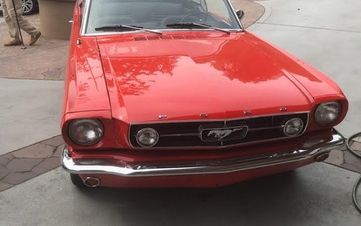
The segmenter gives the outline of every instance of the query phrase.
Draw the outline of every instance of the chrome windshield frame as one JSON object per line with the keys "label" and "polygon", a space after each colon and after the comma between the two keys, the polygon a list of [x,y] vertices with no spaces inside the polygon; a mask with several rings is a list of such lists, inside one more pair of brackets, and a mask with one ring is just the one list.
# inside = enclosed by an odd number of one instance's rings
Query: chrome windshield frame
{"label": "chrome windshield frame", "polygon": [[230,8],[234,17],[235,17],[237,23],[240,28],[241,31],[245,31],[245,29],[243,25],[239,19],[237,15],[236,11],[232,4],[231,5],[230,0],[225,0]]}
{"label": "chrome windshield frame", "polygon": [[82,0],[85,1],[84,9],[84,13],[85,12],[81,21],[82,22],[80,28],[80,34],[81,36],[85,36],[86,32],[87,22],[88,22],[89,12],[90,4],[91,0]]}
{"label": "chrome windshield frame", "polygon": [[[113,35],[126,34],[144,32],[142,31],[131,31],[117,32],[111,31],[107,32],[91,33],[87,33],[86,30],[88,22],[90,9],[91,1],[94,1],[92,0],[83,0],[83,2],[85,2],[83,19],[81,20],[82,22],[80,28],[80,36],[94,36]],[[224,29],[231,32],[241,32],[245,31],[244,27],[237,16],[236,12],[234,8],[230,2],[230,0],[224,0],[232,12],[231,12],[233,17],[234,15],[237,25],[240,27],[236,29]],[[211,31],[214,29],[153,29],[155,30],[164,32],[173,31]]]}

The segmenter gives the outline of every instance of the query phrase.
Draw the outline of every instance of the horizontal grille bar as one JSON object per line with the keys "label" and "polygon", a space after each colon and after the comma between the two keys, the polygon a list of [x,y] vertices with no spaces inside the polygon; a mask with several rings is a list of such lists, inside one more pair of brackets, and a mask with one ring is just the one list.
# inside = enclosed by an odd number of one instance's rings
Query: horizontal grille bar
{"label": "horizontal grille bar", "polygon": [[[273,139],[289,138],[283,133],[283,127],[286,121],[292,118],[301,118],[306,128],[308,120],[308,113],[297,113],[293,114],[268,116],[251,118],[209,121],[175,122],[165,123],[143,124],[132,124],[130,130],[130,141],[133,147],[141,147],[136,140],[136,135],[138,131],[144,128],[151,128],[156,130],[159,134],[159,142],[153,147],[212,147],[234,145],[260,141],[265,141]],[[232,139],[212,142],[201,140],[201,131],[205,130],[220,129],[232,128],[236,130],[241,130],[243,127],[247,129],[245,136],[238,139]]]}

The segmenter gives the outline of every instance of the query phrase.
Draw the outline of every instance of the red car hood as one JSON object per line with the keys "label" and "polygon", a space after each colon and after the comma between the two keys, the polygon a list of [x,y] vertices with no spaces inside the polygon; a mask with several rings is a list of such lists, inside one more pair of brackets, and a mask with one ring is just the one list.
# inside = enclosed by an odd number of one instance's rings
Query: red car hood
{"label": "red car hood", "polygon": [[234,118],[244,116],[244,111],[252,111],[254,115],[280,113],[280,107],[286,106],[289,111],[308,111],[313,100],[310,96],[291,74],[288,69],[281,66],[279,61],[269,53],[269,46],[248,33],[227,35],[221,33],[193,32],[185,34],[166,34],[162,36],[152,35],[126,35],[118,37],[103,37],[97,39],[111,102],[113,117],[129,122],[157,121],[160,115],[167,115],[168,120],[182,120],[199,119],[199,115],[203,113],[207,114],[209,118]]}

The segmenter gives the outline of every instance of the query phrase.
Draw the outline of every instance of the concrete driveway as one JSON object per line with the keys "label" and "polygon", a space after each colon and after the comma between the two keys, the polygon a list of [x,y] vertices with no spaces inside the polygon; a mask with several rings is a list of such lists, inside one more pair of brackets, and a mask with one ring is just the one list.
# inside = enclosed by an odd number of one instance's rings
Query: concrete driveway
{"label": "concrete driveway", "polygon": [[41,81],[31,80],[9,79],[0,78],[0,101],[1,105],[0,116],[0,145],[1,143],[0,155],[1,155],[56,135],[60,134],[59,122],[63,93],[63,82],[57,81]]}
{"label": "concrete driveway", "polygon": [[[103,189],[87,192],[80,191],[72,186],[66,173],[61,169],[54,170],[0,193],[0,225],[198,225],[318,225],[334,225],[361,226],[361,217],[354,208],[351,201],[351,190],[358,174],[322,163],[305,167],[293,173],[263,178],[220,189],[171,189],[121,190]],[[340,1],[336,0],[269,0],[260,2],[266,7],[266,13],[260,21],[249,29],[267,40],[281,47],[329,75],[340,84],[350,100],[351,108],[347,120],[339,127],[347,136],[361,129],[361,92],[360,65],[361,51],[361,17],[358,11],[361,7],[361,2],[357,0]]]}
{"label": "concrete driveway", "polygon": [[220,189],[141,189],[126,190],[104,189],[82,192],[71,185],[68,176],[61,168],[26,182],[21,185],[0,193],[0,225],[117,225],[192,226],[231,226],[235,225],[276,226],[284,225],[301,226],[360,226],[361,218],[352,205],[350,201],[352,186],[357,174],[324,164],[316,164],[311,166],[307,166],[292,173],[263,178]]}

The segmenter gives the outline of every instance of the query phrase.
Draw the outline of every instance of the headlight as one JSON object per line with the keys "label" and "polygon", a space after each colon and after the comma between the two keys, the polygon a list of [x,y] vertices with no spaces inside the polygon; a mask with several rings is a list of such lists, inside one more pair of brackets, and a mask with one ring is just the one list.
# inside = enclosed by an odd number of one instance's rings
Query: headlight
{"label": "headlight", "polygon": [[291,137],[299,135],[303,131],[304,127],[304,123],[303,123],[302,119],[298,118],[292,118],[285,123],[283,131],[286,136]]}
{"label": "headlight", "polygon": [[93,145],[99,142],[103,137],[104,131],[102,123],[98,120],[92,119],[78,119],[80,120],[75,120],[70,123],[69,126],[69,136],[72,141],[78,145],[89,146]]}
{"label": "headlight", "polygon": [[143,147],[151,147],[157,144],[157,143],[159,139],[159,135],[157,131],[151,128],[145,128],[140,130],[139,130],[136,136],[136,140],[139,145]]}
{"label": "headlight", "polygon": [[339,116],[341,111],[341,107],[339,103],[337,102],[327,102],[329,103],[324,103],[319,105],[316,110],[315,113],[315,120],[318,124],[322,125],[326,125],[330,124],[334,122],[338,119]]}

